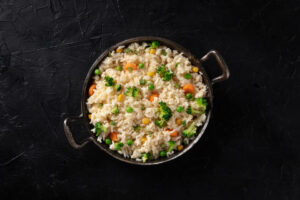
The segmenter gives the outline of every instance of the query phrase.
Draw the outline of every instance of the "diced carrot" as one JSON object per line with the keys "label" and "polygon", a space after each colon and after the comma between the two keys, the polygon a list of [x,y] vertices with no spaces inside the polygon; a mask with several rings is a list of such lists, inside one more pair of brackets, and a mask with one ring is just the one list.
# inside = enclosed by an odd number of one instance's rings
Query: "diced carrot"
{"label": "diced carrot", "polygon": [[127,63],[124,67],[123,69],[125,70],[129,70],[130,67],[132,70],[137,70],[137,65],[133,63]]}
{"label": "diced carrot", "polygon": [[173,132],[169,134],[171,135],[169,136],[173,137],[177,137],[178,136],[178,132],[176,131]]}
{"label": "diced carrot", "polygon": [[154,93],[150,95],[149,100],[149,101],[153,102],[155,97],[157,97],[158,99],[159,95],[160,94]]}
{"label": "diced carrot", "polygon": [[195,91],[195,89],[193,85],[191,84],[187,84],[183,86],[183,89],[185,93],[194,93]]}
{"label": "diced carrot", "polygon": [[88,92],[89,96],[92,96],[94,93],[94,89],[96,89],[96,84],[92,84],[90,87]]}
{"label": "diced carrot", "polygon": [[116,141],[117,139],[117,133],[115,132],[111,132],[109,136],[112,141]]}

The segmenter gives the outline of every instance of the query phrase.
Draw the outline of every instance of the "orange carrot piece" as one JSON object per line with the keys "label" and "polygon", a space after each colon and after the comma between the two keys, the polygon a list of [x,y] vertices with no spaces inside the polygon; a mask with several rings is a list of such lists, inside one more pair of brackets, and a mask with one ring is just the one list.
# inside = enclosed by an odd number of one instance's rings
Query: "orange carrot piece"
{"label": "orange carrot piece", "polygon": [[133,63],[127,63],[124,67],[123,69],[125,70],[129,70],[130,67],[132,70],[137,70],[137,65]]}
{"label": "orange carrot piece", "polygon": [[116,141],[117,139],[117,133],[115,132],[111,132],[109,135],[109,136],[112,141]]}
{"label": "orange carrot piece", "polygon": [[150,95],[149,100],[149,101],[153,102],[155,97],[159,97],[159,94],[155,93],[154,93]]}
{"label": "orange carrot piece", "polygon": [[191,84],[187,84],[183,86],[183,89],[185,93],[194,93],[195,91],[195,89],[193,85]]}
{"label": "orange carrot piece", "polygon": [[169,136],[173,137],[177,137],[178,136],[178,132],[176,131],[173,132],[169,134],[171,135]]}
{"label": "orange carrot piece", "polygon": [[94,93],[94,89],[96,89],[96,84],[92,84],[90,87],[88,92],[89,96],[92,96]]}

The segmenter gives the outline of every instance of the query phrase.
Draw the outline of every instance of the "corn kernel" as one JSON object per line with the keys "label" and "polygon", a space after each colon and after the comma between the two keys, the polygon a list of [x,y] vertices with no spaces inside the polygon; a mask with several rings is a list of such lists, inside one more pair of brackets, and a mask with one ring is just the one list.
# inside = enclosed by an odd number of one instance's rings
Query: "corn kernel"
{"label": "corn kernel", "polygon": [[142,123],[146,125],[149,124],[150,120],[147,118],[143,118],[142,121]]}
{"label": "corn kernel", "polygon": [[151,49],[149,53],[151,54],[155,54],[156,52],[156,50],[155,49]]}
{"label": "corn kernel", "polygon": [[144,136],[145,137],[141,138],[141,141],[142,143],[146,142],[147,138]]}
{"label": "corn kernel", "polygon": [[122,53],[123,51],[123,49],[121,48],[119,48],[117,49],[116,50],[117,53]]}
{"label": "corn kernel", "polygon": [[183,145],[179,145],[177,148],[178,152],[179,151],[183,150]]}
{"label": "corn kernel", "polygon": [[177,125],[181,125],[182,124],[182,120],[178,118],[178,120],[177,118],[175,122]]}
{"label": "corn kernel", "polygon": [[117,99],[119,102],[123,102],[124,100],[124,95],[122,94],[120,94]]}
{"label": "corn kernel", "polygon": [[89,113],[88,118],[91,119],[91,114],[90,115]]}
{"label": "corn kernel", "polygon": [[155,72],[150,71],[146,74],[150,77],[153,77],[155,73]]}
{"label": "corn kernel", "polygon": [[192,67],[192,71],[196,73],[200,70],[196,67]]}

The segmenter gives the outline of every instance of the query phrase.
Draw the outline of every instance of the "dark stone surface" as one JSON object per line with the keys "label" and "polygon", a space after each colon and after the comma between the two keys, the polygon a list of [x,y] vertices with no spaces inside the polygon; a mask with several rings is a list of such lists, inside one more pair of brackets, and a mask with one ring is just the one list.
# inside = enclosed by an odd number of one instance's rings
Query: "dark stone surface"
{"label": "dark stone surface", "polygon": [[[4,199],[23,199],[27,197],[34,199],[89,199],[93,198],[108,199],[188,199],[276,199],[293,200],[300,199],[300,171],[299,98],[300,79],[299,72],[300,58],[299,37],[300,3],[296,1],[243,1],[232,0],[224,2],[210,1],[120,1],[116,0],[98,1],[83,1],[39,0],[25,1],[1,0],[0,5],[0,179],[0,193]],[[90,65],[103,50],[117,42],[127,38],[142,35],[151,35],[165,37],[181,44],[200,57],[213,48],[219,50],[229,65],[231,72],[230,80],[214,86],[215,99],[213,117],[202,140],[189,152],[177,160],[160,166],[150,167],[131,166],[118,161],[110,157],[91,144],[80,150],[73,150],[66,140],[62,127],[62,120],[67,114],[74,115],[80,112],[81,87]],[[83,127],[76,132],[83,138],[87,135]]]}

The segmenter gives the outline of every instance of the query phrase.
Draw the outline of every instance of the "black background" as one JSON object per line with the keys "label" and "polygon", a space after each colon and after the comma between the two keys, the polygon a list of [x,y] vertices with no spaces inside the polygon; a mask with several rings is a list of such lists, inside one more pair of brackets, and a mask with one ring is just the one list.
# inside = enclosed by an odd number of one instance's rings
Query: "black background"
{"label": "black background", "polygon": [[[241,1],[237,0],[223,1],[134,1],[124,0],[90,1],[34,0],[24,1],[2,0],[0,4],[0,177],[0,192],[6,200],[10,198],[52,199],[56,198],[73,199],[130,199],[238,199],[278,199],[283,200],[300,199],[300,164],[299,107],[300,78],[299,74],[300,54],[299,47],[300,3],[295,1]],[[113,44],[128,38],[143,35],[161,36],[178,42],[200,58],[211,49],[217,49],[224,57],[231,71],[230,80],[214,85],[214,105],[213,116],[204,135],[196,146],[185,155],[171,162],[159,166],[149,167],[132,166],[114,159],[91,144],[80,150],[74,150],[68,143],[63,132],[62,123],[64,117],[79,114],[82,84],[89,68],[100,53]],[[87,134],[83,127],[78,126],[75,132],[78,138],[85,138]],[[215,64],[205,66],[213,78],[218,74]]]}

